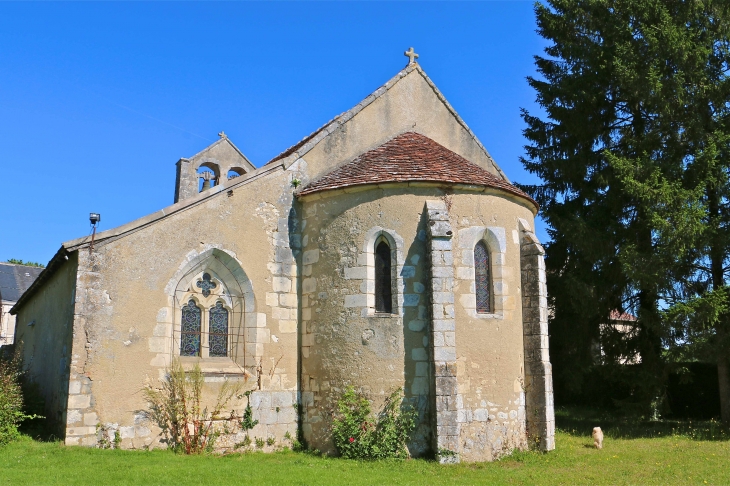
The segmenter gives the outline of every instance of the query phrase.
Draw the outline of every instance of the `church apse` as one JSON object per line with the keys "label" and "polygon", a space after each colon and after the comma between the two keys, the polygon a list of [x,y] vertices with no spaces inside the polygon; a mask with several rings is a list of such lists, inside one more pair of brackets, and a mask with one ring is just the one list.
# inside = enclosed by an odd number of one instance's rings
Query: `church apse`
{"label": "church apse", "polygon": [[[533,442],[546,451],[554,445],[551,377],[545,316],[546,293],[541,248],[528,228],[538,210],[536,203],[508,181],[494,161],[423,71],[410,50],[409,65],[362,102],[256,169],[225,135],[198,154],[178,160],[174,204],[128,224],[98,234],[92,250],[88,237],[66,242],[56,259],[75,258],[75,285],[58,298],[74,304],[72,323],[60,330],[71,344],[65,443],[93,446],[119,433],[122,448],[165,447],[159,430],[143,417],[146,405],[138,390],[163,380],[174,357],[188,367],[200,364],[205,378],[205,400],[213,400],[225,380],[243,383],[257,423],[250,438],[272,439],[278,448],[299,433],[312,448],[335,453],[331,437],[332,410],[342,392],[349,384],[369,397],[376,411],[391,392],[402,387],[407,402],[418,410],[417,426],[408,445],[412,456],[438,454],[443,461],[491,461]],[[50,313],[54,307],[42,298],[51,283],[40,283],[18,302],[21,323],[39,309]],[[220,437],[215,447],[230,451],[243,437],[238,430]],[[235,399],[227,410],[241,414],[248,400]]]}
{"label": "church apse", "polygon": [[[431,434],[426,322],[427,308],[425,261],[426,248],[424,239],[417,236],[424,233],[423,223],[408,196],[395,194],[382,198],[379,191],[358,193],[355,197],[334,196],[322,200],[303,203],[302,263],[302,393],[304,437],[312,446],[324,451],[334,451],[330,437],[331,417],[326,411],[333,407],[343,389],[350,384],[374,401],[374,409],[379,408],[387,396],[398,388],[403,389],[407,400],[419,413],[418,424],[408,448],[413,456],[422,456],[431,450]],[[406,210],[409,217],[401,219],[403,212],[394,213],[393,206]]]}

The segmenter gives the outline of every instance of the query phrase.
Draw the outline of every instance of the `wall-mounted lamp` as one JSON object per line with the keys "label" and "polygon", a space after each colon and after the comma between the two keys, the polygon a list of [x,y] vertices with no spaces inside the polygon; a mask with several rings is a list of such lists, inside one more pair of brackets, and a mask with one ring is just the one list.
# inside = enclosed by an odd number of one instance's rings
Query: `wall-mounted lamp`
{"label": "wall-mounted lamp", "polygon": [[92,237],[89,249],[89,253],[90,255],[93,250],[93,246],[96,229],[97,224],[100,222],[101,218],[99,213],[90,213],[89,218],[91,224],[93,228]]}

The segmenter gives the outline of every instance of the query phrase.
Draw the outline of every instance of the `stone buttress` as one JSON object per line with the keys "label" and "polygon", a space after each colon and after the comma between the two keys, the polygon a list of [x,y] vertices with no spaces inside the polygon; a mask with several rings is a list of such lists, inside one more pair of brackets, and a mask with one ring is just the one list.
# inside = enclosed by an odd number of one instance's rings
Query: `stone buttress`
{"label": "stone buttress", "polygon": [[552,379],[552,369],[549,357],[547,313],[547,291],[544,258],[544,249],[526,221],[519,219],[521,233],[520,244],[521,278],[525,368],[526,417],[529,446],[545,451],[553,450],[555,446],[554,432],[555,426]]}
{"label": "stone buttress", "polygon": [[434,448],[441,462],[458,462],[460,427],[458,419],[458,405],[461,401],[458,395],[458,385],[456,373],[456,358],[454,298],[454,271],[452,253],[452,239],[453,233],[449,219],[449,214],[444,201],[426,201],[428,236],[428,249],[431,275],[430,282],[431,318],[431,357],[433,361],[434,378],[432,395],[435,399],[434,416]]}

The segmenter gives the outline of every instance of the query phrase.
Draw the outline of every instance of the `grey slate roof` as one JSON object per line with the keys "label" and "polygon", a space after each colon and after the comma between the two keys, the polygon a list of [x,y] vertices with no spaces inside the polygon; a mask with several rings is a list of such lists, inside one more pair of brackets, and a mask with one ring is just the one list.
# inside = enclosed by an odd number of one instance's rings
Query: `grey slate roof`
{"label": "grey slate roof", "polygon": [[5,263],[0,263],[0,300],[7,302],[17,302],[20,297],[28,288],[43,270],[43,268]]}

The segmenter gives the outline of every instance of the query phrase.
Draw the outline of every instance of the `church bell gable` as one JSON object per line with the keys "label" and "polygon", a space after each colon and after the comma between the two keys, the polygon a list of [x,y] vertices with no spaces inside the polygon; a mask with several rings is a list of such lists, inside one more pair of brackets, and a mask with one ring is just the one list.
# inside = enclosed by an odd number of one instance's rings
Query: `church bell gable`
{"label": "church bell gable", "polygon": [[[188,158],[181,158],[176,165],[175,203],[190,198],[207,189],[223,183],[228,180],[254,171],[255,167],[249,160],[230,140],[224,132],[220,132],[218,140],[192,157]],[[203,185],[201,190],[199,180],[203,178]]]}

